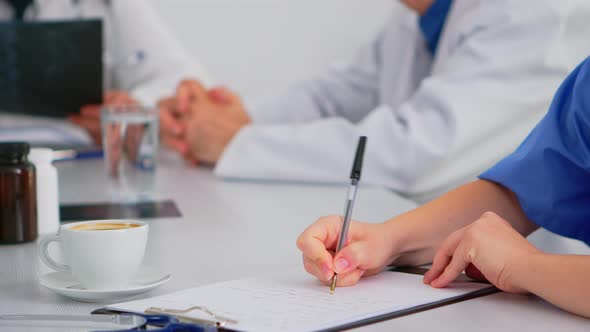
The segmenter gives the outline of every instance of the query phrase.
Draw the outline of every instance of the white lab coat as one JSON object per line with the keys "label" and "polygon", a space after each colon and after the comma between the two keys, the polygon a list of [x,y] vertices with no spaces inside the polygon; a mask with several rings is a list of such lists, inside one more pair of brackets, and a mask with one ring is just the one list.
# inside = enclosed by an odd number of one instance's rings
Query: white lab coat
{"label": "white lab coat", "polygon": [[347,182],[359,135],[368,135],[368,141],[362,178],[364,184],[384,186],[418,199],[429,198],[459,183],[470,179],[513,149],[546,111],[556,88],[569,71],[590,52],[590,0],[454,0],[434,58],[428,52],[414,12],[395,1],[391,19],[373,41],[361,49],[351,62],[331,67],[326,73],[292,88],[283,96],[249,108],[253,123],[240,131],[225,150],[215,169],[217,175],[228,178],[326,182]]}
{"label": "white lab coat", "polygon": [[[77,1],[67,0],[37,0],[25,11],[25,21],[60,19],[99,18],[103,19],[105,72],[105,90],[117,89],[129,91],[134,98],[146,105],[154,105],[159,98],[172,95],[178,82],[185,78],[197,78],[202,81],[207,81],[204,71],[186,52],[180,44],[169,32],[148,2],[140,0],[81,0]],[[17,116],[0,113],[0,139],[9,139],[11,134],[18,138],[30,134],[33,141],[53,141],[61,139],[58,143],[73,144],[90,141],[84,130],[66,121],[27,116]],[[12,8],[7,2],[0,0],[0,21],[10,20],[13,16]],[[131,60],[136,52],[144,52],[145,58],[141,61]],[[43,127],[45,132],[40,131]]]}

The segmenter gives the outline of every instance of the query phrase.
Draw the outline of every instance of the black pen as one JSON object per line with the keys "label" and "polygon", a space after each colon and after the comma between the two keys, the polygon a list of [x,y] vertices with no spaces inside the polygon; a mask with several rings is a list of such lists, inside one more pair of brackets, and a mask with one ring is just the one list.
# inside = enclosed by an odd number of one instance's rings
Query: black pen
{"label": "black pen", "polygon": [[[362,135],[359,140],[352,169],[350,177],[351,183],[348,192],[344,218],[335,254],[339,252],[345,244],[351,218],[353,206],[355,201],[358,184],[360,180],[363,161],[364,153],[367,137]],[[337,283],[337,275],[335,272],[331,282],[330,293],[333,294]]]}

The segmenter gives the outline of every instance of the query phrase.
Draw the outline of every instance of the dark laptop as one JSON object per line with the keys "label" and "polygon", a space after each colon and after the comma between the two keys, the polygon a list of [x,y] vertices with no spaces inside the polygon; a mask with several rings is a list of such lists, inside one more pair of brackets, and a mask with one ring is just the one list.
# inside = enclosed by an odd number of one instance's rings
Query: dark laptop
{"label": "dark laptop", "polygon": [[103,88],[103,66],[102,57],[103,51],[102,22],[98,20],[69,20],[67,21],[10,22],[0,22],[0,112],[37,115],[56,117],[64,117],[69,114],[78,112],[81,105],[101,103]]}

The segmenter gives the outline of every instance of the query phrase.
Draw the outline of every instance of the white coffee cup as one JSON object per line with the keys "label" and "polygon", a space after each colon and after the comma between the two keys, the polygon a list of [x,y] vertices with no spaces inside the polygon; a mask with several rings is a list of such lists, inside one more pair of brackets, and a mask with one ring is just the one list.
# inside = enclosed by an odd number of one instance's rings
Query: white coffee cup
{"label": "white coffee cup", "polygon": [[[132,220],[100,220],[74,223],[62,225],[57,235],[50,235],[42,238],[39,247],[39,253],[42,261],[51,268],[58,271],[69,271],[76,280],[86,289],[99,290],[113,290],[125,288],[137,273],[144,256],[148,235],[148,225],[144,222]],[[67,264],[60,263],[51,258],[48,251],[49,244],[53,242],[59,242]]]}

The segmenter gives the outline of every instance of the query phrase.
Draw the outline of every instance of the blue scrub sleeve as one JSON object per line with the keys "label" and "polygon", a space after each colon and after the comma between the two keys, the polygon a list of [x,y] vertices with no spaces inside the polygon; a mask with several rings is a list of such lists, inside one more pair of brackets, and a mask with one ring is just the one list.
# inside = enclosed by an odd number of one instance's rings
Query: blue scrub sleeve
{"label": "blue scrub sleeve", "polygon": [[590,246],[590,57],[572,72],[557,91],[549,111],[516,151],[482,174],[480,178],[498,183],[512,190],[517,196],[524,211],[530,220],[554,233],[581,240]]}

